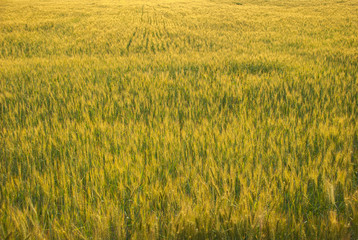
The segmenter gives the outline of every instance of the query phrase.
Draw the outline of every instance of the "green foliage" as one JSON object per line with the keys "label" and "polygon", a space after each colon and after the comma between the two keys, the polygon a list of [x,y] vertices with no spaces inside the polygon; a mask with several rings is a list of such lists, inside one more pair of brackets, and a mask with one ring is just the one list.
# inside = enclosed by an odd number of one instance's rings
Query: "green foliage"
{"label": "green foliage", "polygon": [[0,239],[306,239],[358,239],[358,127],[357,122],[358,80],[358,4],[354,1],[313,0],[269,1],[162,0],[144,1],[10,1],[0,2]]}

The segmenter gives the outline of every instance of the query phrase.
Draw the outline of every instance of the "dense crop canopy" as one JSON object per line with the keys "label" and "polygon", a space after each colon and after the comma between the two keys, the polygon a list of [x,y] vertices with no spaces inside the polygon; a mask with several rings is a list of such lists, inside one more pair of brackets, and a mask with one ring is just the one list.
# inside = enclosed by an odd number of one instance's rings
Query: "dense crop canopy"
{"label": "dense crop canopy", "polygon": [[243,0],[239,1],[181,0],[126,1],[0,0],[0,239],[245,239],[358,239],[358,0]]}

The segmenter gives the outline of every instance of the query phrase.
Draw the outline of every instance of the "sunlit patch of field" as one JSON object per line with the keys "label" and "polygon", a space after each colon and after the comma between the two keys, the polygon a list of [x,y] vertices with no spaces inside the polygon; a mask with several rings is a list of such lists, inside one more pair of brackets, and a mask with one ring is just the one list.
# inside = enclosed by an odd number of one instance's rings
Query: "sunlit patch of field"
{"label": "sunlit patch of field", "polygon": [[0,239],[290,239],[358,239],[358,233],[358,29],[358,0],[352,0],[280,0],[236,0],[72,1],[19,1],[1,0],[0,5]]}

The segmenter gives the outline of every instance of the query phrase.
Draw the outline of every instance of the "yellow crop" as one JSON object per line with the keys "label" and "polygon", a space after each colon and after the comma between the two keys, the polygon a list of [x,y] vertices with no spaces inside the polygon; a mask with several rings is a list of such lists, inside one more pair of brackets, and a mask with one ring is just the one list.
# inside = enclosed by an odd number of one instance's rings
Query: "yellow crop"
{"label": "yellow crop", "polygon": [[0,239],[358,239],[358,0],[353,0],[124,0],[0,0]]}

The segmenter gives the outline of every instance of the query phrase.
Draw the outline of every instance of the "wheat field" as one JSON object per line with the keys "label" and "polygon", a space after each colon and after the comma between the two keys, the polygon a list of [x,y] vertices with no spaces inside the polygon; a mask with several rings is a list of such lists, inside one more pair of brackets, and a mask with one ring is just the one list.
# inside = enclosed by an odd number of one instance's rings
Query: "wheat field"
{"label": "wheat field", "polygon": [[152,0],[144,1],[111,0],[0,0],[0,239],[335,239],[358,240],[358,0]]}

